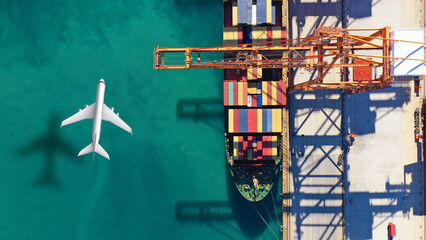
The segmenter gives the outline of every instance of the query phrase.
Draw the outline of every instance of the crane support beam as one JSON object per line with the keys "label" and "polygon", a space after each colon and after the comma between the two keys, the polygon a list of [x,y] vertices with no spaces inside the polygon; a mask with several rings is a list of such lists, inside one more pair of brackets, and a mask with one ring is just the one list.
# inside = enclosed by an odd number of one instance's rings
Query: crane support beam
{"label": "crane support beam", "polygon": [[[260,68],[278,68],[287,69],[308,68],[317,70],[318,75],[312,80],[297,84],[289,81],[290,91],[301,89],[305,90],[314,89],[331,89],[340,88],[352,92],[356,92],[387,87],[391,81],[390,70],[391,61],[397,60],[390,56],[390,48],[393,43],[400,40],[390,39],[390,27],[370,29],[346,29],[335,27],[318,27],[311,36],[305,38],[267,42],[205,48],[155,48],[154,53],[154,69],[237,69]],[[328,83],[324,82],[326,74],[333,68],[343,68],[343,72],[347,72],[347,68],[360,67],[364,66],[382,68],[382,75],[373,81],[365,82],[360,81],[352,82],[338,82]],[[357,50],[380,50],[373,53],[380,53],[376,55],[361,54],[357,54]],[[364,60],[360,63],[348,62],[348,58]],[[368,35],[364,36],[353,33],[362,31]],[[424,63],[424,59],[414,59]],[[414,60],[406,58],[404,60]]]}

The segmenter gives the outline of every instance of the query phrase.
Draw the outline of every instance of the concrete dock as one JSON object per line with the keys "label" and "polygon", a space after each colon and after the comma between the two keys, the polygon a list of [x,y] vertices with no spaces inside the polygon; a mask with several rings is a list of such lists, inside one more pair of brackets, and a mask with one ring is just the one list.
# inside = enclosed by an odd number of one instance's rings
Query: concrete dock
{"label": "concrete dock", "polygon": [[[422,107],[424,92],[422,87],[417,93],[413,81],[392,83],[392,88],[349,95],[337,90],[327,90],[304,92],[298,91],[289,96],[290,181],[290,222],[289,239],[388,239],[387,226],[390,221],[396,225],[396,239],[425,239],[425,182],[423,150],[423,143],[415,139],[414,130],[414,112]],[[317,26],[333,26],[353,28],[378,28],[389,26],[393,29],[416,29],[424,27],[424,18],[425,3],[421,1],[364,0],[360,1],[333,1],[321,2],[311,1],[289,1],[289,38],[307,37]],[[309,70],[301,69],[294,73],[295,83],[309,79]],[[342,155],[342,149],[347,145],[347,135],[354,132],[356,137],[348,152]],[[339,70],[331,72],[329,77],[340,79]]]}

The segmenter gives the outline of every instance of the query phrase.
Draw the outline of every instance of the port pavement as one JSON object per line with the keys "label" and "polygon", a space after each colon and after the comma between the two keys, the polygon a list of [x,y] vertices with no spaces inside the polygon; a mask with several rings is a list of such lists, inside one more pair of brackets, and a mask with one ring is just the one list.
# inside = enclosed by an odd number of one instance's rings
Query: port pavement
{"label": "port pavement", "polygon": [[[410,82],[395,82],[391,88],[371,92],[349,95],[336,91],[327,91],[297,92],[291,94],[289,104],[291,172],[291,204],[290,231],[291,239],[388,239],[387,226],[390,221],[396,225],[397,233],[396,239],[425,239],[424,183],[425,179],[422,149],[422,143],[416,140],[414,134],[414,111],[421,107],[425,92],[423,87],[419,95],[415,95],[414,82]],[[389,26],[393,29],[416,29],[425,27],[425,2],[417,0],[399,1],[385,0],[335,1],[321,2],[313,1],[295,1],[289,3],[289,38],[307,37],[317,26],[345,26],[349,28],[378,28]],[[357,135],[340,165],[338,159],[346,145],[346,135],[353,132]],[[293,73],[296,81],[306,81],[312,74],[309,69],[299,69]],[[340,79],[339,71],[335,71],[330,74],[329,78]]]}

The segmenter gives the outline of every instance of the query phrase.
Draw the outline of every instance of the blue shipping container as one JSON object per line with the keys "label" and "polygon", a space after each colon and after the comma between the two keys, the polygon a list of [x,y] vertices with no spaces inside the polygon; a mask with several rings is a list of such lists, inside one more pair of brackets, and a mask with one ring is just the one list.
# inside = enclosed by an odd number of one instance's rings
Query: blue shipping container
{"label": "blue shipping container", "polygon": [[262,129],[263,131],[261,132],[267,132],[267,109],[262,109]]}
{"label": "blue shipping container", "polygon": [[261,24],[263,23],[262,20],[262,7],[264,4],[263,5],[263,0],[258,0],[257,3],[257,14],[256,12],[257,20],[256,18],[257,24]]}
{"label": "blue shipping container", "polygon": [[246,0],[239,0],[237,1],[238,15],[238,24],[246,24],[247,22],[247,15],[248,1]]}
{"label": "blue shipping container", "polygon": [[271,13],[272,19],[272,25],[275,25],[276,23],[276,7],[274,6],[272,6],[271,10],[272,8],[272,15]]}
{"label": "blue shipping container", "polygon": [[262,95],[257,95],[257,107],[262,107]]}
{"label": "blue shipping container", "polygon": [[243,113],[244,123],[243,128],[244,132],[248,132],[248,109],[243,109]]}
{"label": "blue shipping container", "polygon": [[250,0],[247,5],[247,18],[246,23],[249,24],[253,21],[251,21],[252,19],[252,3]]}
{"label": "blue shipping container", "polygon": [[267,122],[267,130],[268,132],[272,132],[272,109],[268,109],[267,115],[268,113]]}
{"label": "blue shipping container", "polygon": [[247,43],[252,43],[252,27],[247,27]]}
{"label": "blue shipping container", "polygon": [[239,132],[243,132],[243,122],[244,122],[243,118],[243,114],[242,109],[238,109],[238,130]]}
{"label": "blue shipping container", "polygon": [[267,8],[266,4],[267,5],[265,0],[263,0],[261,10],[261,20],[262,20],[261,22],[262,24],[267,22],[267,11],[266,6]]}

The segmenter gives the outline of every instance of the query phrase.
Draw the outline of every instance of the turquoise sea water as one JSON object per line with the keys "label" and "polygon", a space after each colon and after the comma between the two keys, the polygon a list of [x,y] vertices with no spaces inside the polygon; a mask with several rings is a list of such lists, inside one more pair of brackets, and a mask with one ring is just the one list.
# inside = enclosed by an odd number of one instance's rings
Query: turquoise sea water
{"label": "turquoise sea water", "polygon": [[[237,194],[225,167],[224,152],[222,100],[222,70],[205,70],[157,71],[153,69],[153,51],[154,47],[218,46],[222,44],[222,16],[221,1],[164,0],[158,3],[154,1],[97,1],[87,0],[53,1],[3,1],[0,5],[0,131],[0,239],[271,239],[275,238],[250,205]],[[77,153],[91,142],[92,121],[88,120],[60,128],[61,121],[95,100],[96,86],[101,77],[106,81],[105,103],[120,113],[120,117],[133,128],[133,136],[107,122],[103,123],[100,143],[112,158],[110,162],[98,155],[93,162],[91,154],[77,158]],[[206,114],[191,114],[193,104],[207,104],[214,109]],[[278,235],[278,224],[268,201],[270,216],[265,217]],[[199,214],[200,208],[217,214]]]}

